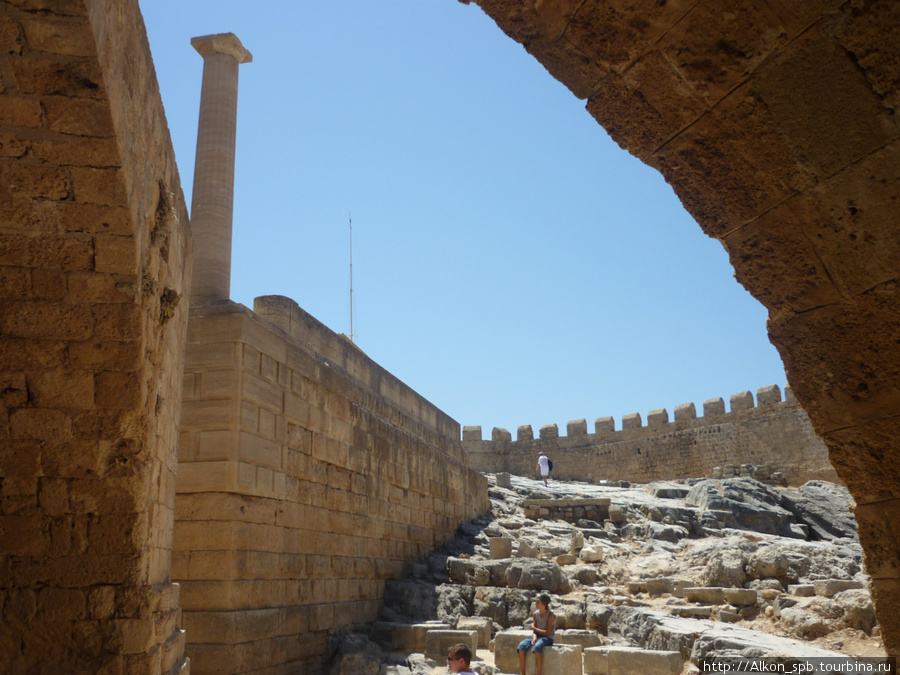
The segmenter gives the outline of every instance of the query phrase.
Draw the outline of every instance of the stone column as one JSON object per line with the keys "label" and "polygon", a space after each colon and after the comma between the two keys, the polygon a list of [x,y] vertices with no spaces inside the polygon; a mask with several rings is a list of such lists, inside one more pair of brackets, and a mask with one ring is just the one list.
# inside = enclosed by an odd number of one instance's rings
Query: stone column
{"label": "stone column", "polygon": [[237,110],[238,65],[252,61],[252,56],[233,33],[226,33],[192,38],[191,45],[203,56],[204,62],[192,199],[191,216],[194,243],[193,250],[193,277],[191,291],[191,302],[205,302],[230,299],[233,202]]}

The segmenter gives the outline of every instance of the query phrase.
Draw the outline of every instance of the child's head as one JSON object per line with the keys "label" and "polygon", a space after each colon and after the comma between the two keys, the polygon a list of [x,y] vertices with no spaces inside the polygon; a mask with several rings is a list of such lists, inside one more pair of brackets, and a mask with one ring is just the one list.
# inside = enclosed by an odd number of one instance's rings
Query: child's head
{"label": "child's head", "polygon": [[447,660],[451,672],[456,673],[469,669],[472,653],[469,647],[466,644],[460,643],[453,646],[449,649]]}

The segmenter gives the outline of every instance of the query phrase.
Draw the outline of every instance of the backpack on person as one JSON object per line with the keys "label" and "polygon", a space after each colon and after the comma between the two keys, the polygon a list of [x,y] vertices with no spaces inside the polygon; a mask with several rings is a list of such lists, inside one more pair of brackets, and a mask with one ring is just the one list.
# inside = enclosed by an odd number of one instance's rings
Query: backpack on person
{"label": "backpack on person", "polygon": [[548,473],[552,472],[553,468],[553,461],[548,458]]}

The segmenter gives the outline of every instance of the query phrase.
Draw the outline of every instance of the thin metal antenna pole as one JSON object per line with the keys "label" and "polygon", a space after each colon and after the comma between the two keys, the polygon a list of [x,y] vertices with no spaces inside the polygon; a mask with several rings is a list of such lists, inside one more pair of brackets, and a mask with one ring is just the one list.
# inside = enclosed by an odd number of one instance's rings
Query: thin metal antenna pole
{"label": "thin metal antenna pole", "polygon": [[349,337],[352,343],[354,339],[353,324],[353,267],[352,244],[352,215],[348,212],[350,243],[350,333]]}

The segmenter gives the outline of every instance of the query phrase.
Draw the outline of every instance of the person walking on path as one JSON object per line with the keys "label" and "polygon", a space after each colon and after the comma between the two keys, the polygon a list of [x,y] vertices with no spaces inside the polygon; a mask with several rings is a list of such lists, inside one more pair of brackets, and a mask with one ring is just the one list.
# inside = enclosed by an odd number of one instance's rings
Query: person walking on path
{"label": "person walking on path", "polygon": [[532,631],[533,637],[522,640],[517,647],[519,658],[521,675],[526,675],[526,654],[529,649],[533,651],[535,656],[536,675],[542,675],[543,648],[553,645],[556,626],[555,621],[555,615],[549,610],[550,595],[542,592],[535,601],[537,610],[533,615]]}
{"label": "person walking on path", "polygon": [[548,477],[550,470],[550,461],[548,457],[542,452],[540,452],[538,460],[538,468],[542,479],[546,487],[548,484]]}

